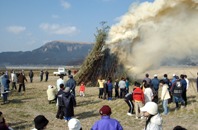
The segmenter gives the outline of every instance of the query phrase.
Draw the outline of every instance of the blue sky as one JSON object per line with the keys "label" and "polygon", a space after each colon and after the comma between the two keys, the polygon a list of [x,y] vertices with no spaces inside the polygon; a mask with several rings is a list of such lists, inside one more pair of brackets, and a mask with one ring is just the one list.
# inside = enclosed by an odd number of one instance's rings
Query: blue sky
{"label": "blue sky", "polygon": [[81,42],[94,42],[95,39],[94,34],[96,31],[96,27],[100,27],[100,21],[106,21],[108,26],[110,26],[118,22],[119,17],[126,13],[131,4],[135,2],[154,1],[152,0],[0,0],[0,52],[13,51],[30,51],[39,47],[43,45],[47,42],[54,40],[74,41]]}

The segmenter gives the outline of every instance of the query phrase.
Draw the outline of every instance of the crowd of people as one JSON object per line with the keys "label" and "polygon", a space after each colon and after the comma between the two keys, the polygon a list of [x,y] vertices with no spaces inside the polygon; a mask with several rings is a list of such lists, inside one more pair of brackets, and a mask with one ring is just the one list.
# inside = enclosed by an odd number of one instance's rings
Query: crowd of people
{"label": "crowd of people", "polygon": [[[134,115],[136,119],[146,119],[146,122],[144,130],[162,130],[162,115],[169,115],[169,109],[168,105],[171,101],[175,103],[175,110],[182,108],[187,106],[187,91],[189,87],[189,81],[186,74],[182,74],[179,76],[173,74],[172,80],[169,79],[167,74],[164,74],[162,79],[158,79],[158,75],[156,73],[151,80],[149,74],[145,74],[145,78],[140,81],[136,81],[131,85],[133,90],[130,90],[130,81],[128,77],[121,77],[121,79],[116,79],[114,83],[111,77],[106,80],[99,76],[98,82],[98,86],[99,90],[98,98],[105,100],[111,101],[115,99],[122,99],[126,102],[129,107],[129,109],[126,114],[130,116]],[[65,82],[64,80],[64,76],[60,75],[56,82],[56,86],[49,85],[47,91],[46,91],[49,104],[55,103],[58,109],[55,117],[58,119],[64,119],[68,124],[68,128],[72,130],[82,130],[83,128],[79,120],[74,117],[74,107],[76,107],[76,82],[73,77],[73,75],[68,75],[69,79]],[[19,84],[18,89],[19,94],[22,88],[25,93],[25,83],[27,80],[23,70],[18,74],[16,74],[13,69],[10,79],[8,73],[2,73],[0,78],[1,94],[3,98],[3,102],[2,105],[8,103],[9,88],[9,84],[12,83],[12,90],[17,90],[17,84]],[[112,113],[110,106],[104,104],[99,111],[100,116],[101,114],[101,119],[95,122],[91,128],[91,130],[122,130],[123,128],[119,121],[110,117]],[[33,130],[41,130],[46,128],[49,122],[44,115],[39,115],[34,119],[35,127]],[[85,89],[86,87],[84,82],[81,82],[79,89],[79,95],[83,97],[85,96]],[[34,74],[31,69],[29,73],[30,83],[34,82],[33,81]],[[158,108],[158,104],[162,101],[163,112],[159,114]],[[44,73],[41,69],[40,74],[40,81],[42,81]],[[48,80],[49,71],[45,71],[46,77],[45,81],[49,81]],[[180,128],[186,130],[180,126],[176,126],[173,130],[177,130]],[[6,126],[0,126],[1,127],[6,127],[10,129],[6,124],[4,119],[3,122]],[[197,93],[198,91],[198,72],[197,74]],[[159,95],[159,89],[161,86],[161,92]],[[113,96],[113,88],[115,92]],[[2,117],[2,112],[0,112],[0,113]]]}
{"label": "crowd of people", "polygon": [[[25,82],[29,82],[28,81],[25,74],[24,70],[22,70],[16,73],[15,70],[11,70],[10,75],[9,75],[8,71],[2,72],[0,74],[0,86],[1,94],[3,98],[3,103],[0,104],[3,105],[9,103],[8,96],[10,92],[11,91],[16,90],[20,94],[25,93],[26,89],[26,87]],[[31,84],[33,82],[34,74],[34,73],[31,69],[28,74],[29,76],[29,80]],[[45,79],[46,83],[48,81],[49,73],[46,69],[45,74]],[[44,80],[43,79],[43,77],[44,73],[43,70],[41,70],[40,77],[40,81]],[[17,89],[18,87],[18,90]]]}

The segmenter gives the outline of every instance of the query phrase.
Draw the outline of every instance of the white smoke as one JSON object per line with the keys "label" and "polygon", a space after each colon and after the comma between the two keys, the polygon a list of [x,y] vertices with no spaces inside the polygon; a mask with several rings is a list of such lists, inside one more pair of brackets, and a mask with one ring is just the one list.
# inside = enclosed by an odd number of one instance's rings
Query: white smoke
{"label": "white smoke", "polygon": [[110,28],[108,39],[106,42],[111,50],[112,53],[117,53],[120,60],[130,72],[137,74],[145,71],[151,68],[158,67],[163,63],[170,62],[170,59],[175,62],[192,56],[198,56],[198,28],[197,30],[198,22],[198,0],[157,0],[152,3],[145,2],[141,4],[136,7],[132,6],[126,14],[121,18],[120,22]]}

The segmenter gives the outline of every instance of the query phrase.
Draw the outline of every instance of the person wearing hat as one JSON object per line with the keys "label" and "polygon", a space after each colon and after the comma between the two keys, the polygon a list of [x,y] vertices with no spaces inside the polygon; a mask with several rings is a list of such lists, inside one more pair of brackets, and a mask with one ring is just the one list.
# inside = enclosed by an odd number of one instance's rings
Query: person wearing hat
{"label": "person wearing hat", "polygon": [[187,130],[187,129],[181,126],[178,125],[174,127],[173,130]]}
{"label": "person wearing hat", "polygon": [[82,130],[82,128],[81,124],[79,120],[75,118],[73,118],[69,120],[68,125],[69,130]]}
{"label": "person wearing hat", "polygon": [[176,74],[173,74],[173,77],[171,81],[171,84],[174,84],[176,82],[177,78]]}
{"label": "person wearing hat", "polygon": [[111,113],[111,109],[108,105],[104,105],[99,111],[100,115],[101,115],[101,119],[95,122],[96,123],[92,126],[91,130],[123,130],[123,129],[120,123],[116,119],[110,118],[110,116],[112,112]]}
{"label": "person wearing hat", "polygon": [[142,111],[144,116],[147,117],[146,124],[144,130],[162,130],[162,119],[158,111],[158,105],[154,102],[147,102],[144,107],[140,108],[140,111]]}
{"label": "person wearing hat", "polygon": [[31,130],[42,130],[46,129],[46,127],[49,122],[44,115],[39,115],[35,117],[34,120],[35,128]]}

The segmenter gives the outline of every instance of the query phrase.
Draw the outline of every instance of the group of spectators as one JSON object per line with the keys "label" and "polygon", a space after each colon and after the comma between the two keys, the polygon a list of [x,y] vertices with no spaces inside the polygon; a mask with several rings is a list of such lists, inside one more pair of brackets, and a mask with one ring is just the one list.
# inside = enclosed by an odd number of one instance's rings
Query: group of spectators
{"label": "group of spectators", "polygon": [[62,75],[61,74],[59,80],[58,78],[56,84],[58,85],[56,86],[49,85],[47,91],[47,95],[49,103],[50,105],[53,102],[55,102],[58,107],[58,108],[56,116],[57,119],[64,119],[66,121],[70,120],[74,115],[74,108],[76,105],[75,95],[76,82],[73,78],[73,75],[69,75],[69,79],[65,82],[64,80],[64,76]]}
{"label": "group of spectators", "polygon": [[1,94],[3,98],[3,103],[0,104],[3,105],[9,103],[8,99],[8,95],[10,92],[10,82],[12,86],[12,88],[11,90],[17,90],[17,82],[19,86],[18,90],[18,94],[19,92],[20,94],[22,87],[24,92],[25,92],[25,80],[27,83],[27,80],[25,76],[24,71],[22,71],[17,75],[13,69],[11,73],[11,77],[10,79],[7,70],[6,73],[2,72],[0,78],[0,86]]}
{"label": "group of spectators", "polygon": [[98,80],[99,90],[99,95],[98,97],[102,99],[112,100],[113,94],[112,96],[113,92],[113,87],[115,90],[115,98],[124,98],[126,93],[130,92],[129,91],[129,79],[127,76],[126,80],[123,76],[120,81],[117,79],[116,78],[114,85],[110,76],[107,80],[103,79],[102,78],[101,76]]}
{"label": "group of spectators", "polygon": [[[109,105],[103,105],[99,110],[99,115],[102,117],[94,123],[91,128],[91,130],[123,130],[123,128],[119,121],[117,119],[111,118],[112,111]],[[162,118],[159,113],[158,109],[158,105],[154,102],[148,102],[143,106],[145,107],[141,107],[140,110],[146,118],[146,122],[144,130],[162,130]],[[46,129],[49,121],[42,115],[39,115],[34,118],[35,128],[31,130],[42,130]],[[82,130],[83,128],[79,120],[75,118],[72,118],[68,120],[68,126],[69,130]],[[172,129],[174,130],[188,130],[181,126],[177,126]]]}
{"label": "group of spectators", "polygon": [[[17,73],[16,74],[15,70],[11,70],[10,76],[8,72],[9,71],[3,72],[1,72],[0,75],[0,86],[1,94],[3,98],[3,103],[0,104],[3,105],[9,103],[8,98],[8,94],[9,96],[10,91],[15,90],[17,90],[17,83],[18,85],[18,93],[21,94],[23,88],[23,92],[27,91],[26,90],[26,87],[25,82],[29,82],[28,81],[25,74],[24,70],[22,70]],[[30,83],[34,82],[33,81],[34,75],[34,73],[31,69],[28,74],[29,76]],[[49,73],[46,69],[45,74],[46,78],[45,79],[46,83],[48,81]],[[43,79],[43,77],[44,73],[42,69],[40,72],[40,81],[44,80]],[[10,88],[11,85],[11,90]]]}
{"label": "group of spectators", "polygon": [[[162,102],[163,110],[163,115],[167,115],[169,113],[168,104],[170,101],[175,102],[175,110],[178,110],[180,107],[179,102],[183,108],[187,105],[187,97],[186,93],[189,87],[189,81],[187,75],[181,74],[180,77],[174,74],[172,80],[169,79],[167,74],[164,74],[163,79],[159,80],[157,74],[154,75],[153,79],[149,79],[149,74],[146,74],[144,79],[142,80],[142,84],[136,81],[133,86],[133,90],[129,92],[129,78],[121,78],[120,81],[116,78],[114,85],[110,76],[106,81],[102,78],[98,79],[99,89],[99,98],[110,100],[112,100],[113,87],[115,90],[115,98],[123,98],[126,103],[128,104],[129,108],[127,115],[132,116],[134,113],[136,119],[146,119],[145,130],[162,130],[162,118],[158,110],[159,98]],[[57,85],[55,86],[49,85],[47,91],[48,100],[51,105],[53,101],[57,103],[58,109],[56,116],[57,119],[63,119],[68,122],[68,126],[70,130],[83,130],[79,120],[74,118],[74,108],[76,105],[75,95],[76,96],[75,90],[76,86],[76,81],[74,80],[72,75],[69,75],[69,79],[65,82],[63,78],[65,77],[61,74],[60,77],[57,81]],[[112,113],[111,109],[108,105],[104,105],[99,111],[101,118],[100,120],[95,122],[91,129],[92,130],[105,130],[110,129],[122,130],[123,128],[117,120],[110,117]],[[24,81],[28,81],[27,80],[22,70],[18,76],[13,76],[14,74],[14,70],[11,74],[12,89],[16,89],[16,82],[19,83],[19,93],[22,87],[25,92],[25,85]],[[7,103],[7,96],[9,92],[9,87],[6,86],[10,83],[8,75],[6,73],[2,73],[1,80],[1,93],[3,96],[3,103]],[[35,127],[33,130],[40,130],[45,129],[49,121],[42,115],[39,115],[34,119]],[[161,96],[160,98],[158,93],[160,86],[162,87]],[[178,130],[177,128],[186,129],[178,126],[173,129]],[[84,96],[84,93],[81,92],[80,95]],[[81,86],[85,87],[84,83],[82,83]],[[4,119],[3,123],[7,126]],[[34,73],[31,70],[30,73]],[[17,81],[15,78],[17,77]],[[197,82],[198,84],[198,77]]]}
{"label": "group of spectators", "polygon": [[[173,74],[172,80],[169,79],[167,74],[164,74],[162,79],[158,79],[158,77],[156,73],[153,78],[154,79],[150,79],[149,74],[146,74],[144,80],[143,78],[142,83],[140,83],[136,81],[133,86],[133,90],[129,93],[129,80],[128,78],[124,78],[122,77],[119,82],[117,78],[114,84],[114,86],[110,77],[106,80],[102,79],[101,76],[98,80],[99,88],[99,98],[105,99],[112,100],[112,95],[113,87],[115,90],[115,98],[123,98],[124,96],[124,101],[126,102],[129,107],[129,109],[127,113],[127,115],[132,116],[134,113],[136,119],[144,119],[146,116],[147,122],[145,130],[160,130],[162,129],[162,121],[161,116],[158,111],[157,113],[156,107],[158,106],[159,100],[159,98],[162,103],[163,110],[162,115],[167,115],[169,112],[168,104],[172,102],[174,102],[176,107],[175,106],[175,110],[178,110],[180,107],[180,102],[181,104],[181,108],[185,107],[187,104],[187,97],[186,93],[189,87],[189,81],[186,74],[181,74],[179,77],[175,74]],[[149,126],[148,127],[149,121],[154,121],[154,126]],[[161,87],[161,93],[159,96],[159,89]],[[198,90],[198,78],[197,79],[197,92]],[[145,113],[146,108],[147,109],[148,109],[147,113]],[[198,73],[197,72],[197,77],[198,77]],[[108,97],[105,96],[108,94]],[[153,103],[153,108],[152,106]]]}

